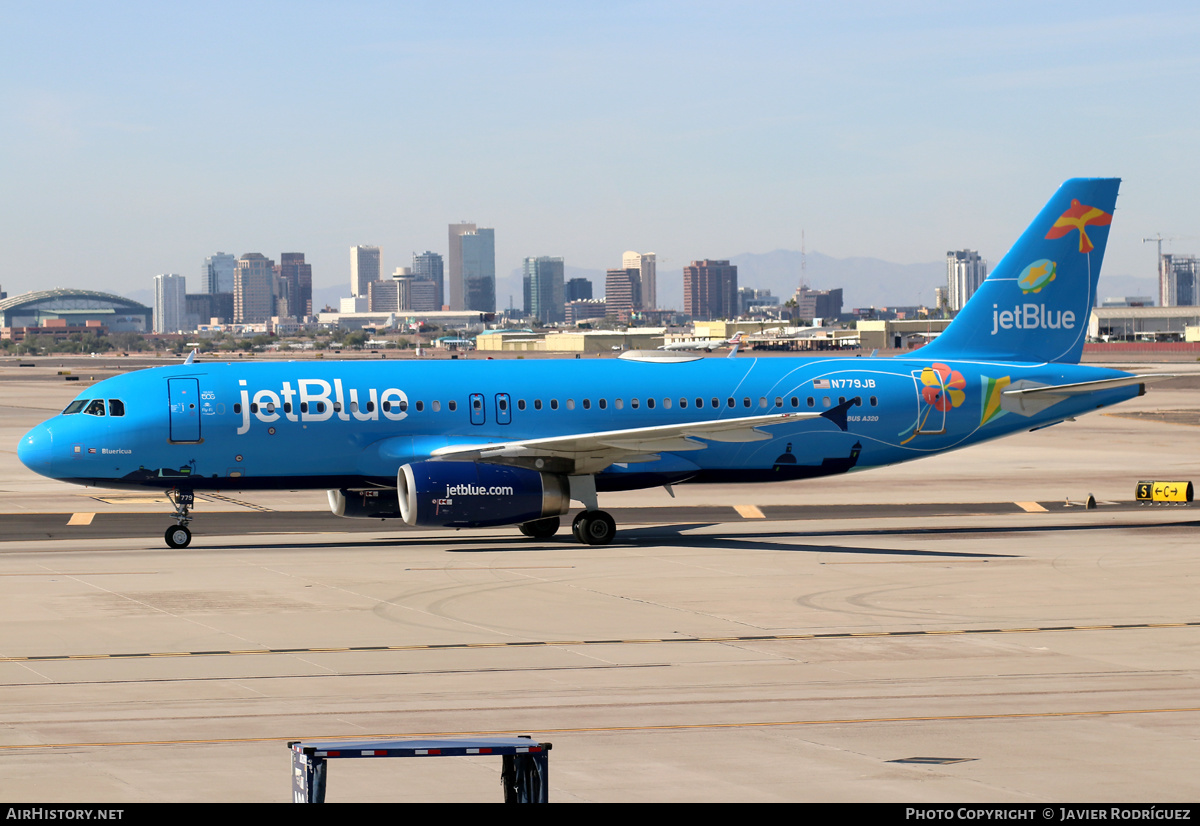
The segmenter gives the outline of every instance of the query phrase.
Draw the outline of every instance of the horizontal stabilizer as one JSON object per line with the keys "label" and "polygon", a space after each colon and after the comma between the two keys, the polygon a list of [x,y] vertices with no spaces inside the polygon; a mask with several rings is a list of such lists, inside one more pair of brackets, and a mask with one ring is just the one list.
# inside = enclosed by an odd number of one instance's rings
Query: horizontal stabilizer
{"label": "horizontal stabilizer", "polygon": [[1036,414],[1067,398],[1128,386],[1141,385],[1155,381],[1181,377],[1180,374],[1145,374],[1125,376],[1115,378],[1058,385],[1040,385],[1025,381],[1016,382],[1001,394],[1001,409],[1027,416]]}

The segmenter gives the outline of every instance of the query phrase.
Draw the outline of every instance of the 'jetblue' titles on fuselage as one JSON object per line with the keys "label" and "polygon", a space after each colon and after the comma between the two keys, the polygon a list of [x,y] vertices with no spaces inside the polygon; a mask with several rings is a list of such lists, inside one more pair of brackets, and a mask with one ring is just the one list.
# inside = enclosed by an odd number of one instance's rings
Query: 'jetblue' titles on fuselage
{"label": "'jetblue' titles on fuselage", "polygon": [[313,422],[326,421],[335,417],[342,421],[377,421],[382,416],[393,421],[399,421],[406,418],[408,401],[406,394],[398,388],[387,388],[381,392],[376,388],[367,388],[365,398],[360,398],[359,388],[343,388],[341,379],[335,378],[332,383],[321,379],[296,379],[296,389],[287,381],[283,381],[278,392],[268,389],[255,390],[251,398],[246,379],[239,379],[242,421],[237,431],[237,435],[245,435],[250,429],[252,416],[262,423],[273,423],[282,418],[292,422]]}

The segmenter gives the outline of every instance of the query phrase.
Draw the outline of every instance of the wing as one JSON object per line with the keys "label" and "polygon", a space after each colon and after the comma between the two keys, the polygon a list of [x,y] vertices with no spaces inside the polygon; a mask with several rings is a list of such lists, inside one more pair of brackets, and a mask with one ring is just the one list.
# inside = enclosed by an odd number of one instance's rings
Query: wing
{"label": "wing", "polygon": [[842,429],[846,430],[846,411],[853,403],[853,399],[823,412],[793,412],[587,433],[485,444],[448,446],[434,450],[430,458],[451,461],[471,461],[512,465],[571,475],[596,474],[616,462],[645,462],[657,460],[661,452],[679,452],[705,449],[708,442],[752,442],[771,438],[770,434],[758,428],[819,418],[828,419]]}

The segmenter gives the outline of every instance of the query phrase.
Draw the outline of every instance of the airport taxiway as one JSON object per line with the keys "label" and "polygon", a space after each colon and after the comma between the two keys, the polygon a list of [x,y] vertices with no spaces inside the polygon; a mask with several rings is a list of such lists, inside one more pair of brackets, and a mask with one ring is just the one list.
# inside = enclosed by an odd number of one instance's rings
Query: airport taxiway
{"label": "airport taxiway", "polygon": [[[521,539],[514,530],[424,531],[330,516],[322,492],[236,493],[198,503],[193,546],[172,552],[161,545],[170,507],[150,496],[75,488],[33,476],[15,461],[16,439],[79,392],[61,381],[0,364],[0,798],[9,801],[285,801],[291,798],[287,740],[518,732],[551,742],[550,793],[553,801],[668,801],[1159,802],[1195,800],[1200,763],[1200,575],[1195,508],[1135,506],[1132,493],[1139,479],[1196,479],[1200,433],[1200,392],[1192,382],[1156,386],[1143,398],[1078,421],[902,466],[823,480],[762,486],[694,486],[605,497],[621,528],[616,543],[603,547]],[[329,800],[499,800],[498,759],[352,761],[330,769]]]}

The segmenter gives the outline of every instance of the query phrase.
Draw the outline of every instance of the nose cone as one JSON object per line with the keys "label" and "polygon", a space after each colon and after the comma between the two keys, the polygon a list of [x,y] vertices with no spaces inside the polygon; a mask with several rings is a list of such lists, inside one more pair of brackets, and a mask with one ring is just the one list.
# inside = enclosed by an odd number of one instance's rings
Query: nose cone
{"label": "nose cone", "polygon": [[52,434],[50,428],[45,424],[40,424],[28,432],[21,440],[18,446],[18,457],[23,464],[31,470],[45,476],[52,476],[51,470],[52,448]]}

